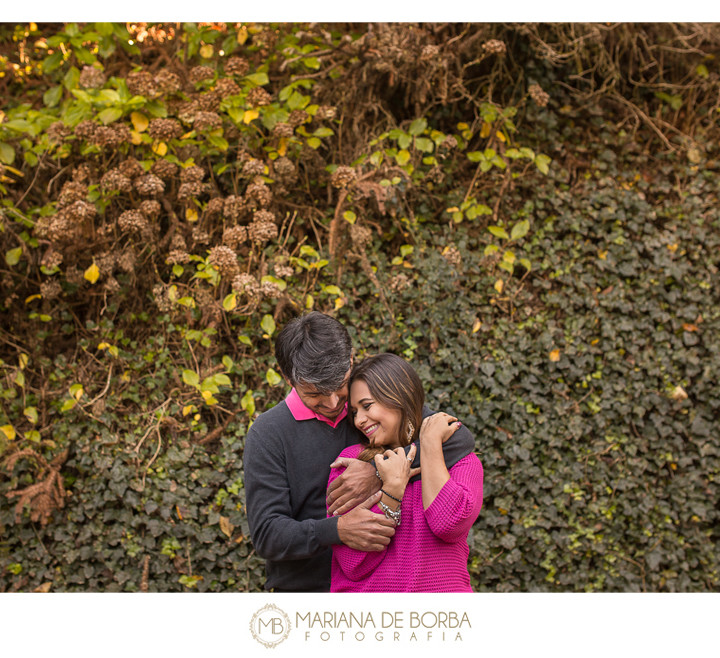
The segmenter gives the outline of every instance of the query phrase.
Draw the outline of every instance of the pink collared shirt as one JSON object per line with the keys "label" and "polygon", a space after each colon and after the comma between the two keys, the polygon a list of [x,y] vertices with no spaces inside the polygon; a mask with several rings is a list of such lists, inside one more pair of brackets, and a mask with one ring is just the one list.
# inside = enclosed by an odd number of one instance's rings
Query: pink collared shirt
{"label": "pink collared shirt", "polygon": [[336,428],[341,421],[347,416],[347,402],[343,409],[337,417],[333,420],[327,418],[315,412],[307,407],[302,401],[297,391],[293,388],[290,393],[286,398],[285,401],[295,420],[300,421],[312,419],[316,419],[326,423],[332,428]]}

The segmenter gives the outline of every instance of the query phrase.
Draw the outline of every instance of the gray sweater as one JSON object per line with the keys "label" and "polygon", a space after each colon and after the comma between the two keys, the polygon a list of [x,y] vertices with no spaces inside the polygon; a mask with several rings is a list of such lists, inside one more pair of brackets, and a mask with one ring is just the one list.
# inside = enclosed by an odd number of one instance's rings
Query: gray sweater
{"label": "gray sweater", "polygon": [[[345,447],[358,443],[361,435],[346,417],[335,428],[317,419],[296,421],[285,401],[258,416],[248,432],[244,449],[244,467],[247,513],[252,541],[258,554],[266,559],[266,589],[281,591],[330,591],[331,544],[340,544],[337,527],[338,518],[327,518],[325,496],[331,464]],[[474,450],[474,438],[464,425],[444,445],[445,462],[449,467]],[[424,416],[434,413],[425,407]],[[420,465],[417,456],[413,466]]]}

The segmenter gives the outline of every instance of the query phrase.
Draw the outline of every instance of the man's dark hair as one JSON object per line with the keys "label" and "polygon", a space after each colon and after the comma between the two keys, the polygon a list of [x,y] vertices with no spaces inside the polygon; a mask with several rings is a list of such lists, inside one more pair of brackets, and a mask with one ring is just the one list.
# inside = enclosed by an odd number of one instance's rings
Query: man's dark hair
{"label": "man's dark hair", "polygon": [[337,320],[320,312],[314,311],[293,320],[285,326],[277,336],[275,347],[275,354],[279,368],[292,385],[298,384],[311,384],[324,393],[334,391],[341,388],[352,362],[352,343],[346,328]]}

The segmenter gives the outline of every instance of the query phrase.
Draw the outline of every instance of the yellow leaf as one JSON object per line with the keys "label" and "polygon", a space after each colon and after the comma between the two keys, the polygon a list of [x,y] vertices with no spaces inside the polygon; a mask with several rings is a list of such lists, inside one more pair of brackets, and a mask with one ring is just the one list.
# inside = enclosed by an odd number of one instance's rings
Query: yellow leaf
{"label": "yellow leaf", "polygon": [[687,399],[688,395],[684,388],[680,386],[676,386],[671,394],[672,399],[680,401]]}
{"label": "yellow leaf", "polygon": [[607,259],[608,251],[606,250],[602,251],[600,251],[598,255],[601,260],[605,260]]}
{"label": "yellow leaf", "polygon": [[507,140],[505,136],[502,132],[498,131],[496,133],[497,138],[502,142],[505,143]]}
{"label": "yellow leaf", "polygon": [[211,406],[218,403],[217,399],[213,397],[212,393],[210,391],[204,390],[206,391],[201,391],[201,394],[205,402],[210,406]]}
{"label": "yellow leaf", "polygon": [[140,145],[142,142],[142,137],[140,133],[134,130],[130,130],[131,138],[131,143],[134,145]]}
{"label": "yellow leaf", "polygon": [[35,294],[26,298],[25,302],[26,304],[34,300],[34,299],[38,299],[42,298],[42,295],[40,294]]}
{"label": "yellow leaf", "polygon": [[286,137],[282,137],[279,142],[278,149],[277,149],[280,156],[284,156],[287,150],[287,141],[288,141]]}
{"label": "yellow leaf", "polygon": [[131,113],[130,118],[134,128],[137,133],[141,133],[145,131],[149,124],[149,120],[145,115],[140,112],[135,111]]}
{"label": "yellow leaf", "polygon": [[343,298],[339,297],[335,299],[335,310],[337,310],[341,308],[345,305],[345,302]]}
{"label": "yellow leaf", "polygon": [[224,310],[229,312],[233,310],[237,307],[237,297],[235,293],[230,293],[224,298],[223,302],[223,306]]}
{"label": "yellow leaf", "polygon": [[556,349],[551,351],[549,355],[550,361],[554,362],[558,362],[560,359],[560,349]]}
{"label": "yellow leaf", "polygon": [[33,590],[33,592],[38,593],[47,593],[50,591],[52,584],[51,582],[46,582],[41,585],[37,587]]}
{"label": "yellow leaf", "polygon": [[494,285],[495,290],[500,294],[501,293],[502,293],[504,287],[504,283],[502,279],[497,279]]}
{"label": "yellow leaf", "polygon": [[476,318],[472,329],[472,333],[477,333],[481,327],[482,326],[482,322],[478,319]]}
{"label": "yellow leaf", "polygon": [[187,405],[183,407],[182,412],[182,413],[184,417],[196,411],[196,409],[195,405]]}
{"label": "yellow leaf", "polygon": [[13,441],[16,437],[16,432],[13,426],[8,424],[9,425],[0,426],[0,431],[4,433],[8,440]]}
{"label": "yellow leaf", "polygon": [[101,350],[106,349],[110,347],[110,344],[106,342],[103,342],[98,345],[98,349]]}
{"label": "yellow leaf", "polygon": [[99,278],[100,274],[99,267],[94,263],[84,272],[84,278],[90,282],[91,284],[95,284]]}
{"label": "yellow leaf", "polygon": [[491,128],[491,124],[487,122],[483,122],[482,127],[481,125],[480,137],[483,138],[487,138],[490,134]]}
{"label": "yellow leaf", "polygon": [[121,381],[126,382],[127,382],[131,381],[130,372],[129,370],[125,370],[121,376]]}
{"label": "yellow leaf", "polygon": [[447,208],[445,212],[449,213],[451,214],[459,211],[459,208],[454,206],[453,207]]}
{"label": "yellow leaf", "polygon": [[198,213],[196,209],[191,207],[189,207],[186,211],[186,217],[187,221],[192,222],[194,222],[198,220]]}
{"label": "yellow leaf", "polygon": [[248,37],[248,32],[247,28],[243,26],[238,31],[237,38],[237,42],[239,45],[243,45],[246,41]]}
{"label": "yellow leaf", "polygon": [[230,538],[234,530],[235,526],[230,522],[228,517],[221,516],[219,523],[221,531]]}
{"label": "yellow leaf", "polygon": [[166,143],[162,142],[155,142],[152,147],[153,152],[162,157],[167,154],[167,147]]}
{"label": "yellow leaf", "polygon": [[203,58],[208,59],[213,56],[214,50],[213,45],[209,44],[204,44],[199,50],[200,54]]}
{"label": "yellow leaf", "polygon": [[678,248],[678,244],[676,242],[675,244],[669,245],[667,245],[667,247],[672,253],[676,252]]}
{"label": "yellow leaf", "polygon": [[243,123],[248,124],[258,117],[259,117],[259,112],[256,110],[246,110],[243,119]]}

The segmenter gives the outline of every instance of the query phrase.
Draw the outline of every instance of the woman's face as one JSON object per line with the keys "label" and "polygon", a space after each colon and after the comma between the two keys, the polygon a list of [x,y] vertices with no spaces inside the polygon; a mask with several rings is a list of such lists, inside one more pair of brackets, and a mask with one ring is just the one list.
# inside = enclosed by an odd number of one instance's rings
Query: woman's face
{"label": "woman's face", "polygon": [[371,447],[384,446],[388,448],[399,447],[401,414],[399,410],[386,407],[382,405],[373,398],[366,383],[361,380],[355,380],[352,385],[350,391],[350,411],[356,427],[365,434]]}

